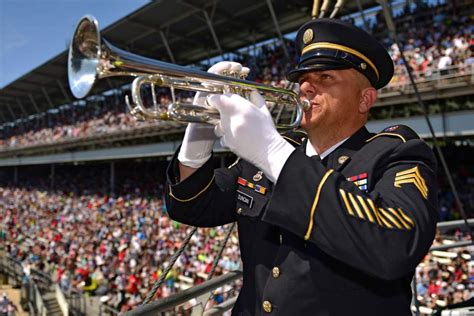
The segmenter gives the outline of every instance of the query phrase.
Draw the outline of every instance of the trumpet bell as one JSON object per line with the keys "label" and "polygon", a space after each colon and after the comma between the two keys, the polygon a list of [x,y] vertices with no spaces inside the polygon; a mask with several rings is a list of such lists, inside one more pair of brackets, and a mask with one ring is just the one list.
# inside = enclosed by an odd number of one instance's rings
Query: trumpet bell
{"label": "trumpet bell", "polygon": [[68,56],[68,78],[71,91],[76,98],[84,98],[91,90],[94,84],[98,78],[101,52],[101,39],[97,20],[91,16],[87,15],[81,19],[76,28],[73,39],[70,44]]}

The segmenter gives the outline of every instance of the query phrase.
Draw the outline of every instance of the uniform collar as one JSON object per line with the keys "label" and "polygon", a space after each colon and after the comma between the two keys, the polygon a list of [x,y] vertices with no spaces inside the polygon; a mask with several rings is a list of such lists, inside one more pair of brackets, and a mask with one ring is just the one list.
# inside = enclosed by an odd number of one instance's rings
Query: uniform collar
{"label": "uniform collar", "polygon": [[[365,141],[374,135],[370,134],[364,125],[356,132],[351,136],[340,144],[331,152],[325,157],[323,157],[323,164],[327,166],[327,168],[331,168],[336,170],[340,170],[350,162],[352,155],[363,147],[366,143]],[[303,153],[306,153],[306,146],[309,141],[307,138],[299,148]]]}
{"label": "uniform collar", "polygon": [[305,151],[307,156],[311,157],[312,156],[317,155],[321,158],[319,159],[325,159],[325,157],[326,157],[336,149],[349,138],[346,138],[341,141],[337,143],[322,153],[320,154],[318,154],[312,145],[309,139],[308,140],[306,143],[306,147]]}

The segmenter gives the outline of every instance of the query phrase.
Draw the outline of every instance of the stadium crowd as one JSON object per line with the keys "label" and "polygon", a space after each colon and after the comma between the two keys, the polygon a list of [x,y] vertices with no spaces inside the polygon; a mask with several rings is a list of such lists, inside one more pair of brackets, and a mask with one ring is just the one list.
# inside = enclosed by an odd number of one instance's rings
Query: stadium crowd
{"label": "stadium crowd", "polygon": [[[33,269],[49,274],[65,293],[77,291],[100,297],[102,302],[122,312],[129,310],[143,301],[152,285],[162,274],[170,257],[181,245],[191,228],[172,221],[166,215],[166,208],[163,202],[163,177],[149,172],[150,165],[133,174],[118,176],[114,195],[109,191],[107,168],[92,169],[80,167],[66,168],[56,173],[53,190],[48,176],[30,174],[15,184],[10,177],[0,178],[0,239],[11,256],[22,261],[26,272]],[[464,71],[473,65],[473,17],[463,12],[458,15],[446,9],[446,4],[431,8],[417,7],[416,11],[405,10],[396,18],[403,30],[402,39],[403,49],[418,80],[427,79],[437,73],[449,72],[449,66],[456,66],[457,71]],[[130,130],[156,124],[152,122],[138,122],[128,115],[117,94],[95,100],[84,106],[70,106],[36,119],[5,130],[0,141],[0,150],[60,142],[76,138]],[[420,305],[432,311],[473,298],[474,273],[471,256],[474,249],[467,247],[436,253],[429,253],[417,269],[417,294]],[[178,291],[202,282],[208,277],[213,261],[224,238],[227,227],[218,227],[198,230],[155,296],[166,297]],[[243,55],[236,60],[255,70],[249,79],[277,86],[286,86],[287,82],[282,77],[293,65],[296,59],[292,44],[287,45],[293,61],[285,62],[283,49],[275,43],[260,47],[257,55]],[[455,161],[454,178],[469,217],[474,215],[474,173],[472,161],[459,161],[473,155],[459,152],[452,148],[447,150],[447,161]],[[234,231],[219,262],[216,275],[241,268],[237,235]],[[408,82],[398,50],[388,39],[384,32],[382,18],[379,14],[371,25],[373,32],[385,37],[397,70],[392,85],[400,85]],[[440,176],[440,216],[442,220],[460,219],[460,214],[445,178]],[[437,235],[435,245],[469,239],[469,235],[456,230]],[[159,103],[164,106],[170,103],[169,95],[159,90]],[[222,302],[224,293],[214,296],[214,303]],[[411,21],[407,19],[408,15],[419,17]],[[190,102],[190,97],[187,93],[183,98]]]}
{"label": "stadium crowd", "polygon": [[[408,7],[395,17],[400,31],[399,35],[402,48],[417,81],[437,79],[439,75],[462,74],[472,70],[474,63],[473,15],[469,12],[457,12],[448,4],[442,4],[432,7],[419,0],[414,10]],[[79,138],[130,130],[146,126],[156,125],[156,122],[142,122],[134,120],[127,112],[123,100],[123,90],[115,96],[103,96],[103,100],[88,102],[87,106],[74,106],[64,107],[38,118],[15,125],[3,128],[3,136],[0,140],[0,149],[10,149],[61,142]],[[253,69],[248,80],[285,88],[288,84],[283,75],[294,67],[297,58],[293,43],[289,40],[286,45],[291,60],[286,60],[282,46],[275,42],[260,46],[255,54],[243,53],[237,56],[235,60]],[[388,49],[394,61],[396,71],[391,83],[387,89],[399,89],[408,85],[408,77],[398,47],[389,39],[382,14],[378,13],[370,22],[371,31],[378,36]],[[159,106],[166,106],[170,103],[169,90],[157,90]],[[189,93],[182,93],[178,101],[191,102]]]}
{"label": "stadium crowd", "polygon": [[[162,198],[165,161],[158,165],[157,161],[142,163],[137,167],[122,164],[117,171],[116,194],[109,194],[108,169],[105,165],[61,166],[55,178],[55,190],[51,189],[51,182],[47,175],[29,170],[24,171],[17,184],[12,184],[12,178],[7,175],[0,179],[0,236],[10,256],[23,262],[24,271],[37,270],[50,275],[59,284],[65,293],[78,292],[100,297],[102,302],[122,312],[130,309],[143,301],[154,282],[160,277],[170,258],[180,247],[191,228],[172,221],[167,217]],[[471,256],[474,248],[449,249],[447,253],[430,253],[418,268],[417,290],[420,304],[428,308],[441,307],[469,299],[473,292],[474,265]],[[217,227],[198,230],[184,252],[166,278],[155,297],[165,297],[206,280],[228,227]],[[452,148],[448,150],[457,158],[454,178],[460,190],[468,216],[472,217],[474,205],[467,203],[464,188],[473,189],[467,184],[474,181],[474,171],[469,150]],[[215,275],[241,268],[237,235],[234,231],[220,260]],[[443,220],[459,219],[460,215],[443,177],[440,177],[440,215]],[[437,236],[436,244],[470,239],[469,235],[454,231]],[[225,293],[219,293],[214,299],[213,303],[221,302]]]}
{"label": "stadium crowd", "polygon": [[[63,174],[57,183],[61,190],[49,191],[45,182],[40,181],[23,186],[0,186],[0,219],[2,235],[9,254],[14,258],[22,261],[26,271],[33,269],[50,275],[58,282],[64,292],[77,291],[101,297],[101,301],[123,312],[142,302],[153,284],[160,276],[172,254],[178,249],[191,228],[172,221],[166,216],[166,210],[161,198],[163,189],[162,185],[148,191],[154,185],[145,183],[140,186],[130,187],[130,181],[123,182],[116,197],[103,193],[102,182],[92,175],[96,171],[83,171],[79,174]],[[164,297],[206,280],[217,252],[225,236],[226,227],[199,229],[192,238],[186,250],[166,277],[166,282],[159,290],[155,297]],[[227,246],[216,270],[215,275],[240,268],[238,241],[234,233]]]}
{"label": "stadium crowd", "polygon": [[[421,263],[417,266],[416,277],[416,290],[417,298],[420,308],[421,315],[433,315],[435,312],[457,304],[464,304],[464,306],[471,306],[474,301],[474,266],[472,256],[474,249],[471,247],[455,248],[444,251],[434,251],[428,254]],[[438,232],[433,245],[435,246],[448,244],[461,241],[471,240],[467,233],[457,230],[448,235],[442,235]]]}

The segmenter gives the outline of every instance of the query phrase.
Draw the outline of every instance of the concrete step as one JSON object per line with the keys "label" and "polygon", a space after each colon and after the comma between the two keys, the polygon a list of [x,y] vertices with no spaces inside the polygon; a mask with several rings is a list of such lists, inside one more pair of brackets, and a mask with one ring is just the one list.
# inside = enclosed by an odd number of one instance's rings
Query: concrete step
{"label": "concrete step", "polygon": [[47,292],[42,295],[43,301],[48,312],[48,316],[50,315],[53,316],[64,316],[56,299],[55,292]]}

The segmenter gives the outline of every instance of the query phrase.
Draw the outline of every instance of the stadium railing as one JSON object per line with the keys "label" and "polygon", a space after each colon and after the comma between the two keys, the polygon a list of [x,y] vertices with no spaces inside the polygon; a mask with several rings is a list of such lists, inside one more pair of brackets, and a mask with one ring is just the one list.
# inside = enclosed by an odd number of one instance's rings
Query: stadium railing
{"label": "stadium railing", "polygon": [[[29,311],[35,315],[48,315],[48,311],[42,296],[42,292],[47,291],[53,283],[50,277],[44,273],[31,268],[30,276],[26,276],[21,262],[3,253],[0,257],[0,271],[9,277],[9,283],[16,287],[21,287],[21,304],[25,306]],[[67,294],[63,292],[57,284],[54,287],[56,299],[64,315],[77,315],[79,316],[86,315],[86,305],[84,295],[74,290]]]}
{"label": "stadium railing", "polygon": [[[454,66],[441,70],[436,69],[432,70],[431,74],[427,76],[425,71],[413,71],[412,73],[419,92],[424,101],[437,99],[450,98],[467,95],[473,95],[472,86],[474,83],[474,64],[470,65]],[[411,83],[405,69],[404,69],[401,75],[403,78],[399,75],[398,79],[385,87],[379,90],[378,99],[373,106],[383,106],[403,104],[416,101],[414,92],[414,88]]]}
{"label": "stadium railing", "polygon": [[9,277],[9,281],[16,287],[21,287],[21,296],[20,303],[26,307],[26,305],[30,313],[41,316],[48,316],[48,311],[42,298],[40,290],[38,286],[32,277],[32,275],[28,276],[25,275],[21,262],[6,255],[2,254],[0,262],[0,271]]}

